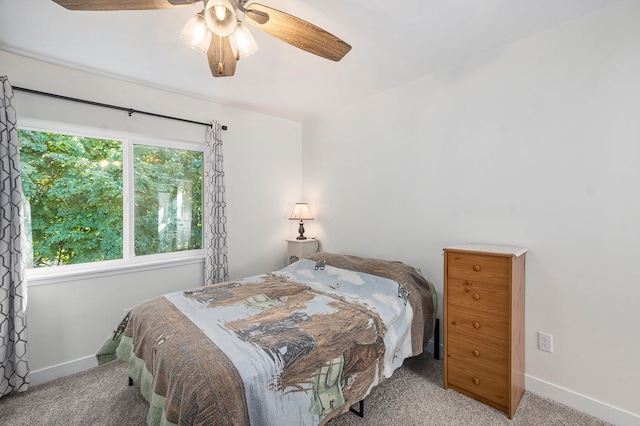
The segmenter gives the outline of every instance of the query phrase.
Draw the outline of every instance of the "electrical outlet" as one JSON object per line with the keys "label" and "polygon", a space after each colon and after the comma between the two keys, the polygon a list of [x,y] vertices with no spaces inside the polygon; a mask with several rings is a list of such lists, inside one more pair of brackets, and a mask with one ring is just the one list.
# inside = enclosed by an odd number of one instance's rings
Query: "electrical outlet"
{"label": "electrical outlet", "polygon": [[553,351],[553,337],[551,334],[540,332],[538,332],[538,348],[542,351],[550,352],[551,354]]}

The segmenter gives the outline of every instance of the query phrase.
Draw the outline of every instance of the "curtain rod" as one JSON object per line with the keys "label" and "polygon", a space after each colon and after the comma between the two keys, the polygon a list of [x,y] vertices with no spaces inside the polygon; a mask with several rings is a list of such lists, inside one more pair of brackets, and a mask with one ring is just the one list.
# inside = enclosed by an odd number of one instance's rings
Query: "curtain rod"
{"label": "curtain rod", "polygon": [[[19,87],[13,86],[13,90],[44,96],[70,101],[96,106],[118,110],[127,112],[130,117],[134,113],[142,114],[167,119],[211,127],[211,123],[200,122],[176,117],[170,116],[144,111],[108,104],[91,101],[45,92]],[[227,126],[222,124],[221,129],[223,130],[227,130]]]}

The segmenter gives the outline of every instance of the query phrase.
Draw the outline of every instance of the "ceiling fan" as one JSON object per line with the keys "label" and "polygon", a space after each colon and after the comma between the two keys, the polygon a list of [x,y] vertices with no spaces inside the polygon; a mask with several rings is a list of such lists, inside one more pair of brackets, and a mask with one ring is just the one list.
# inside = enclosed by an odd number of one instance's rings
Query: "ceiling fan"
{"label": "ceiling fan", "polygon": [[245,22],[289,44],[318,56],[335,61],[341,60],[350,50],[351,46],[339,38],[312,24],[294,16],[273,8],[256,3],[248,4],[248,0],[52,0],[56,3],[70,10],[89,11],[146,10],[171,8],[191,5],[203,1],[204,8],[190,19],[181,32],[180,37],[190,47],[207,55],[210,70],[214,77],[234,76],[237,61],[256,52],[258,47],[248,29],[238,18],[238,12],[242,12]]}

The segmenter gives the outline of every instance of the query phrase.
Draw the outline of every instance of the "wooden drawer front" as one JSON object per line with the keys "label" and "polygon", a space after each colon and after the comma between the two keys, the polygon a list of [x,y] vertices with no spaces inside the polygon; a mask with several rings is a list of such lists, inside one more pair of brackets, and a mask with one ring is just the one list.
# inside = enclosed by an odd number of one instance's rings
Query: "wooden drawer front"
{"label": "wooden drawer front", "polygon": [[448,330],[468,335],[472,340],[486,340],[496,344],[506,346],[508,343],[508,329],[509,331],[508,317],[492,315],[479,311],[471,310],[467,310],[454,305],[448,305],[447,322]]}
{"label": "wooden drawer front", "polygon": [[447,252],[448,269],[447,274],[450,277],[474,280],[504,285],[508,285],[510,280],[510,273],[511,257],[484,255],[468,253],[454,252]]}
{"label": "wooden drawer front", "polygon": [[466,390],[480,396],[504,406],[508,406],[509,391],[508,390],[508,379],[506,375],[497,375],[472,365],[468,365],[461,361],[455,360],[449,360],[448,365],[448,381],[450,385]]}
{"label": "wooden drawer front", "polygon": [[456,278],[449,278],[447,284],[447,299],[449,304],[456,305],[465,308],[478,310],[492,314],[506,316],[509,308],[508,297],[508,291],[502,286],[488,284],[470,280],[464,280]]}
{"label": "wooden drawer front", "polygon": [[472,364],[483,365],[492,371],[501,374],[505,374],[509,367],[508,351],[506,347],[489,343],[484,341],[474,340],[463,334],[454,333],[449,331],[446,352],[448,359],[454,358],[461,361],[466,364]]}

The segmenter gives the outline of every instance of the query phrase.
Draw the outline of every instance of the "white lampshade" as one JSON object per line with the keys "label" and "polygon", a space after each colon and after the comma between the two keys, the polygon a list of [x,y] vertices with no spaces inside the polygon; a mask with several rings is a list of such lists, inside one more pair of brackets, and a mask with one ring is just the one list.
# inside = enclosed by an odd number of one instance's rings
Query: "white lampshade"
{"label": "white lampshade", "polygon": [[207,4],[205,11],[205,21],[211,32],[219,36],[225,37],[230,35],[235,31],[237,20],[235,9],[236,2],[233,3],[228,0],[210,0]]}
{"label": "white lampshade", "polygon": [[232,50],[237,59],[245,58],[257,52],[258,50],[258,45],[246,26],[242,22],[238,21],[235,30],[232,35],[229,36]]}
{"label": "white lampshade", "polygon": [[296,203],[293,211],[289,219],[292,220],[313,220],[313,216],[312,216],[309,208],[307,203]]}
{"label": "white lampshade", "polygon": [[180,39],[191,48],[199,52],[206,54],[209,47],[212,35],[206,24],[204,16],[204,8],[201,12],[193,16],[185,25],[180,34]]}

